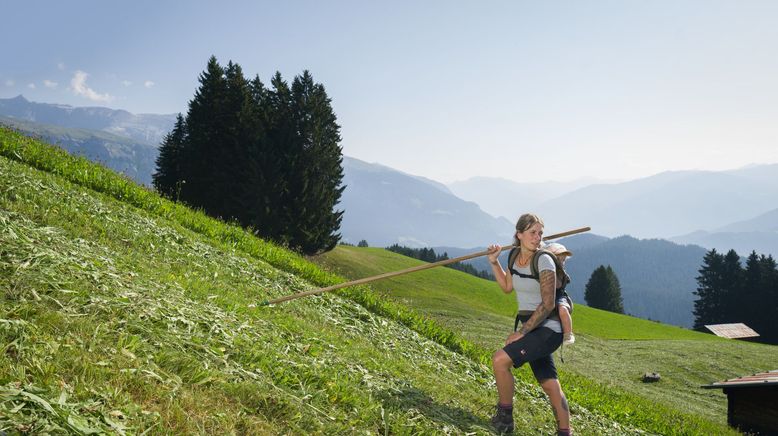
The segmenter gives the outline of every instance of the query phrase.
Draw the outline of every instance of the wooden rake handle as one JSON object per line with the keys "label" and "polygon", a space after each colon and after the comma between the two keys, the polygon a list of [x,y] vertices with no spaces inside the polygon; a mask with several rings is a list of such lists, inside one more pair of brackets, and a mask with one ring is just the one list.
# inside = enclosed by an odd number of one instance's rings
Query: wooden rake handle
{"label": "wooden rake handle", "polygon": [[[259,305],[264,306],[280,303],[307,296],[319,294],[350,286],[354,286],[401,275],[446,265],[486,255],[490,252],[487,250],[454,258],[426,264],[397,271],[385,273],[378,275],[338,284],[327,287],[290,295],[271,300],[262,301]],[[542,239],[545,241],[550,240],[585,232],[591,230],[590,226],[579,228],[547,236]],[[515,247],[513,244],[508,246],[502,247],[500,251],[508,250]]]}

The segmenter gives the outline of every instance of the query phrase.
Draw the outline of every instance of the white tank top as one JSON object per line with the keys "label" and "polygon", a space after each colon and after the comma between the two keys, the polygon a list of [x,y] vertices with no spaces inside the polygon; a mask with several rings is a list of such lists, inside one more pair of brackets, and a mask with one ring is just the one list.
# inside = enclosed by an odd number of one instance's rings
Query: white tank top
{"label": "white tank top", "polygon": [[[531,278],[523,278],[518,275],[512,275],[513,288],[515,292],[519,310],[526,311],[534,311],[542,302],[539,281]],[[548,254],[543,254],[538,259],[538,273],[549,270],[555,273],[556,269],[553,259]],[[556,319],[546,319],[539,325],[547,327],[558,333],[562,332],[561,323]],[[530,264],[525,267],[519,267],[517,263],[513,265],[514,270],[526,275],[530,275],[531,271]]]}

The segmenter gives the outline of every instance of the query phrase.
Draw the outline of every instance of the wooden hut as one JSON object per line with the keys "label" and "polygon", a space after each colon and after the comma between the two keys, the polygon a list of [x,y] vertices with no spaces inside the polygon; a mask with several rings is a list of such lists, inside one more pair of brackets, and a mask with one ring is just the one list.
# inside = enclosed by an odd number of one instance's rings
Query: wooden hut
{"label": "wooden hut", "polygon": [[736,378],[703,386],[703,388],[714,389],[722,388],[728,399],[728,424],[743,432],[767,435],[773,435],[778,434],[778,370],[766,372]]}

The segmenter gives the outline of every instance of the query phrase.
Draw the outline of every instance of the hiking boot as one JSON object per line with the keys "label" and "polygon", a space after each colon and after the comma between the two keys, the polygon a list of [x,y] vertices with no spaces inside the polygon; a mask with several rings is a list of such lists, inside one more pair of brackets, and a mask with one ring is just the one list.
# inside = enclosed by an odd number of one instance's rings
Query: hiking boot
{"label": "hiking boot", "polygon": [[495,415],[491,418],[491,422],[496,430],[499,434],[512,434],[514,430],[514,422],[512,414],[512,409],[508,410],[503,408],[498,405],[496,409]]}
{"label": "hiking boot", "polygon": [[568,345],[573,345],[571,344],[575,343],[575,337],[573,333],[571,332],[569,333],[565,333],[564,336],[563,340],[563,344]]}

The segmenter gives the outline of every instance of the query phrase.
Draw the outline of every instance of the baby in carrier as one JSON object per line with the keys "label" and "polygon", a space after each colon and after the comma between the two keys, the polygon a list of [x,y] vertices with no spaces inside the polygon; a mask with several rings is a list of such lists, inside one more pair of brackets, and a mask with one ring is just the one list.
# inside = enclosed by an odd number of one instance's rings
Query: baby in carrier
{"label": "baby in carrier", "polygon": [[[557,300],[556,305],[563,332],[563,344],[569,345],[575,343],[575,337],[572,331],[572,319],[571,317],[572,303],[565,292]],[[563,245],[559,243],[551,243],[543,247],[543,249],[549,251],[555,255],[563,267],[567,258],[573,254]],[[564,287],[567,283],[559,282],[558,289]]]}

